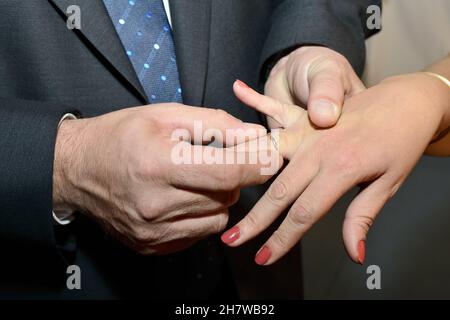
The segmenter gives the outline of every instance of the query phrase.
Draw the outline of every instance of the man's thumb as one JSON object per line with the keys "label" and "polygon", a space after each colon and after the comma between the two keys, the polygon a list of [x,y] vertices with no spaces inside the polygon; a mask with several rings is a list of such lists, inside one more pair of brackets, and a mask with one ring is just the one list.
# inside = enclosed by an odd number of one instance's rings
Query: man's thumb
{"label": "man's thumb", "polygon": [[345,93],[345,88],[340,76],[336,73],[325,70],[323,70],[312,76],[309,81],[309,86],[308,113],[311,120],[317,127],[325,128],[334,126],[337,122],[341,114]]}

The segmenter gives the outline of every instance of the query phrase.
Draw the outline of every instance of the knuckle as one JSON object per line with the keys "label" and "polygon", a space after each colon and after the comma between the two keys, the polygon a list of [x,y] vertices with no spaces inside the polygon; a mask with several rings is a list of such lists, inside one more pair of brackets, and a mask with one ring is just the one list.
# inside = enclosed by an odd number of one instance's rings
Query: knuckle
{"label": "knuckle", "polygon": [[294,226],[299,227],[309,226],[313,224],[314,218],[314,211],[312,207],[308,202],[304,201],[303,201],[295,203],[292,207],[291,210],[288,215],[288,217],[290,221]]}
{"label": "knuckle", "polygon": [[277,206],[280,205],[281,201],[286,199],[288,193],[286,183],[285,181],[279,178],[272,183],[272,184],[269,188],[268,192],[267,193],[267,199],[273,204]]}
{"label": "knuckle", "polygon": [[353,225],[357,226],[361,229],[366,233],[368,233],[369,230],[374,223],[374,218],[370,216],[366,215],[360,215],[360,216],[348,218],[345,220],[349,220],[348,222]]}
{"label": "knuckle", "polygon": [[337,62],[337,58],[334,56],[325,55],[321,55],[313,59],[309,72],[310,70],[310,75],[316,75],[323,74],[324,71],[328,74],[333,74],[340,73],[340,63]]}
{"label": "knuckle", "polygon": [[279,230],[276,230],[273,234],[271,238],[272,243],[277,247],[280,248],[287,248],[289,244],[289,240],[288,235],[287,235]]}
{"label": "knuckle", "polygon": [[246,227],[246,229],[257,231],[260,224],[257,216],[254,212],[255,211],[251,211],[245,218],[242,222],[241,225],[245,225]]}
{"label": "knuckle", "polygon": [[161,216],[164,211],[164,207],[163,202],[160,201],[155,199],[150,199],[152,200],[148,200],[140,202],[137,206],[137,210],[140,217],[141,217],[146,221],[151,221],[155,220],[159,217]]}
{"label": "knuckle", "polygon": [[343,65],[349,64],[347,58],[346,60],[345,56],[340,53],[336,51],[332,50],[330,55],[329,56],[331,63],[335,65],[337,67],[339,67]]}

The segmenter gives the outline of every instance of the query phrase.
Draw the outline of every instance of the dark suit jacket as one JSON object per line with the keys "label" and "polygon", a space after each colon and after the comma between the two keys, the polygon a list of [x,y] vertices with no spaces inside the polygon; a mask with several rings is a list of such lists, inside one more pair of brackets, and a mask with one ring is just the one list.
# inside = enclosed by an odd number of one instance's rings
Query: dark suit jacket
{"label": "dark suit jacket", "polygon": [[[207,298],[216,290],[226,268],[223,251],[214,238],[200,243],[189,250],[166,257],[142,257],[125,248],[103,233],[96,224],[81,216],[69,227],[54,227],[52,217],[52,167],[56,129],[61,116],[68,112],[77,112],[85,117],[97,116],[118,109],[147,104],[148,100],[127,57],[101,0],[1,0],[0,5],[0,291],[1,298],[118,298],[122,297],[171,298],[180,297]],[[245,121],[265,123],[260,115],[239,103],[232,94],[231,87],[234,80],[239,78],[254,86],[261,86],[270,67],[284,54],[301,45],[314,44],[327,46],[344,54],[359,73],[364,68],[364,39],[372,33],[365,28],[366,9],[369,4],[379,4],[378,0],[170,0],[175,44],[185,104],[221,108]],[[301,278],[298,250],[277,266],[265,269],[256,267],[252,262],[255,246],[250,245],[235,251],[239,260],[231,258],[235,278],[239,281],[244,297],[265,297],[292,298],[301,297]],[[243,190],[240,203],[231,210],[235,220],[243,216],[260,197],[265,186]],[[66,289],[66,268],[68,264],[80,265],[82,273],[82,291]],[[67,29],[64,13],[72,3],[81,7],[81,32]]]}

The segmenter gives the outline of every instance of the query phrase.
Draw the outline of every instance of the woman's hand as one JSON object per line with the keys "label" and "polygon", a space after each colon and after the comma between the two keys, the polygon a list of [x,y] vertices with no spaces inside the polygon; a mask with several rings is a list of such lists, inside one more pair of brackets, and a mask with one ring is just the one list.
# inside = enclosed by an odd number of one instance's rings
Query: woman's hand
{"label": "woman's hand", "polygon": [[283,156],[290,161],[265,194],[242,221],[223,235],[222,240],[230,246],[238,246],[253,238],[269,226],[280,215],[290,207],[289,211],[284,221],[256,255],[255,261],[262,266],[272,264],[289,251],[318,220],[329,211],[339,198],[354,186],[361,185],[361,191],[348,208],[343,226],[343,236],[346,249],[353,261],[360,263],[364,261],[366,235],[376,216],[388,200],[393,196],[409,174],[431,141],[448,126],[449,118],[446,114],[450,100],[446,94],[447,88],[438,80],[426,74],[414,74],[388,79],[380,84],[357,95],[346,101],[341,119],[335,127],[321,130],[312,126],[305,110],[293,105],[285,104],[257,93],[239,81],[234,84],[234,91],[238,98],[248,105],[272,118],[281,125],[278,146]]}

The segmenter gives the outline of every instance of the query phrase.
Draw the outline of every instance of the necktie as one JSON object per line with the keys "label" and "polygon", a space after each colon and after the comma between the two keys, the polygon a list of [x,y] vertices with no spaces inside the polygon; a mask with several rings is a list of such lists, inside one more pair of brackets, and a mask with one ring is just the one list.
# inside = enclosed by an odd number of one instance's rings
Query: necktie
{"label": "necktie", "polygon": [[171,28],[168,21],[162,0],[103,0],[111,19],[137,75],[151,103],[174,102],[182,102],[181,91],[173,41]]}

